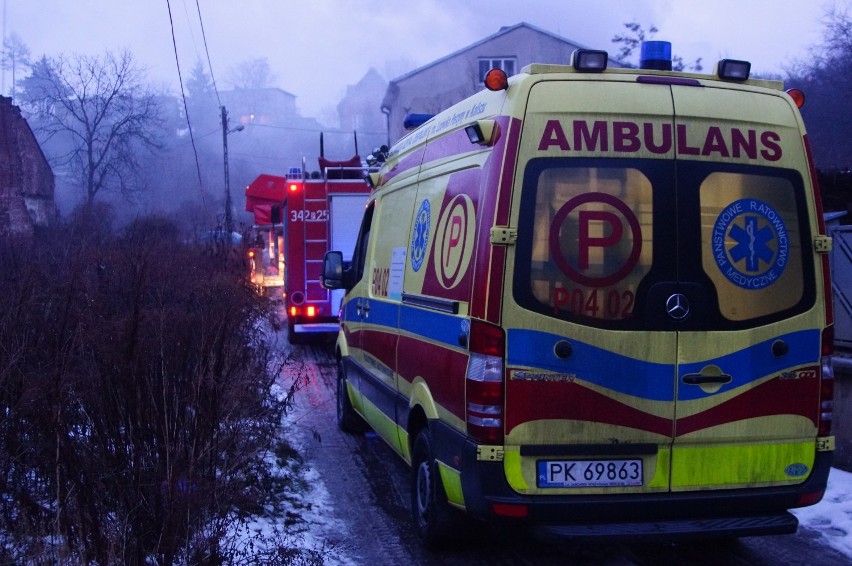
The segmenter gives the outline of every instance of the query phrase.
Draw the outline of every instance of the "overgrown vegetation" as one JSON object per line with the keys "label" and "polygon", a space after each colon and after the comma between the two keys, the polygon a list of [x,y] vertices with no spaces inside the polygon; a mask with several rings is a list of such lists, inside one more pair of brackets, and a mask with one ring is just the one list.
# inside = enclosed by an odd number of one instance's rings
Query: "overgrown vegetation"
{"label": "overgrown vegetation", "polygon": [[[285,409],[298,383],[278,398],[273,387],[281,362],[265,343],[263,322],[270,315],[264,302],[244,284],[236,261],[181,242],[175,225],[155,217],[138,220],[114,235],[99,208],[90,207],[33,242],[0,241],[0,464],[0,563],[103,564],[228,563],[228,555],[247,556],[231,539],[234,518],[246,517],[262,508],[269,497],[270,473],[262,458],[274,448]],[[305,555],[295,559],[285,545],[266,540],[265,549],[282,564],[311,562]]]}

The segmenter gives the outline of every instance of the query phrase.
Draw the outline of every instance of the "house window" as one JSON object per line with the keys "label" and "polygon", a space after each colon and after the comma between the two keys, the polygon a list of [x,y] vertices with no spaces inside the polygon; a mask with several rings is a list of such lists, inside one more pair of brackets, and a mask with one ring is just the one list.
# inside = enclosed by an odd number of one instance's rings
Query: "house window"
{"label": "house window", "polygon": [[483,82],[488,71],[495,68],[503,70],[507,76],[511,76],[515,74],[516,62],[516,58],[479,58],[479,83]]}

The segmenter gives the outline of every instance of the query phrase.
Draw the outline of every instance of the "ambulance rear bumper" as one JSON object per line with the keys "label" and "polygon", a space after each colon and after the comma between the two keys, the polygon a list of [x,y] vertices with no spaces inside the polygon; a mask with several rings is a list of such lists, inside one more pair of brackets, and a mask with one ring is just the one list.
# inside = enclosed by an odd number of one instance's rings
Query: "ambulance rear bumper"
{"label": "ambulance rear bumper", "polygon": [[533,536],[545,540],[567,540],[578,539],[587,540],[604,539],[634,540],[646,542],[656,542],[687,539],[701,539],[793,534],[797,531],[798,521],[789,511],[778,514],[740,517],[735,516],[700,519],[669,520],[665,521],[596,523],[592,524],[546,524],[533,526],[529,531]]}
{"label": "ambulance rear bumper", "polygon": [[491,520],[504,520],[494,507],[518,506],[525,508],[525,517],[518,520],[528,524],[535,534],[549,538],[575,538],[618,537],[623,539],[640,538],[645,541],[655,537],[663,540],[751,536],[795,533],[799,522],[788,510],[801,506],[800,497],[806,494],[819,494],[810,501],[819,500],[826,487],[833,452],[818,452],[811,475],[800,485],[758,488],[600,495],[525,495],[515,492],[506,481],[503,462],[477,461],[475,443],[464,441],[461,478],[466,511],[475,517]]}

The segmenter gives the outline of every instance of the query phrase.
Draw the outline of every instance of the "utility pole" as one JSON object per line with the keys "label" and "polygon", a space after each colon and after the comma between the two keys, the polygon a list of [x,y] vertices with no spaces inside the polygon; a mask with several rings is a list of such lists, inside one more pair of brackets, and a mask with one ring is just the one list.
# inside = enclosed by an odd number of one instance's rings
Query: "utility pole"
{"label": "utility pole", "polygon": [[223,137],[224,159],[224,175],[225,197],[225,214],[224,219],[226,235],[230,243],[231,235],[233,230],[232,207],[231,197],[229,185],[229,170],[228,147],[228,124],[227,111],[224,105],[221,108],[221,113]]}

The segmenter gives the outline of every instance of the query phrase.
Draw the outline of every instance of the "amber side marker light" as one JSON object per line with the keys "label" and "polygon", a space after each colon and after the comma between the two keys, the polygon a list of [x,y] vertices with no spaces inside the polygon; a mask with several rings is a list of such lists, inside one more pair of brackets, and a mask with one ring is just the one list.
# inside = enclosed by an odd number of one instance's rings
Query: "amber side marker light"
{"label": "amber side marker light", "polygon": [[801,109],[805,103],[805,95],[800,89],[792,88],[785,91],[793,100],[797,107]]}
{"label": "amber side marker light", "polygon": [[483,82],[487,88],[492,91],[506,90],[508,87],[508,78],[506,74],[503,70],[494,68],[488,71]]}

